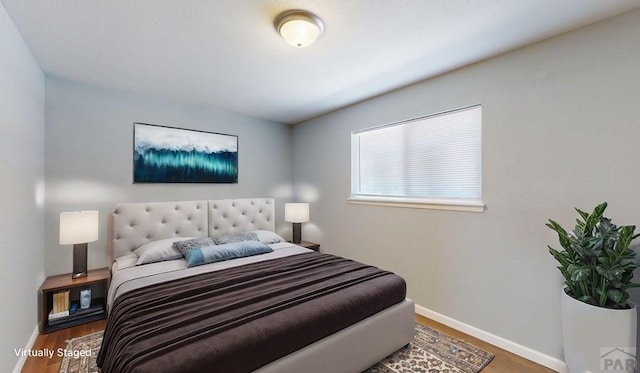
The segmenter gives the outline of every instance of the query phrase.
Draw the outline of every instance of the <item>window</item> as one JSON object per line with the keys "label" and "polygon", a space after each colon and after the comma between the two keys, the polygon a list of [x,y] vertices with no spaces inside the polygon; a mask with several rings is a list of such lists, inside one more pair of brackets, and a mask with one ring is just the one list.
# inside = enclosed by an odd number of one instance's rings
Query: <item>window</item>
{"label": "window", "polygon": [[352,196],[349,200],[353,203],[370,203],[399,206],[472,211],[483,212],[484,206],[481,200],[482,193],[481,136],[482,132],[481,119],[481,105],[470,107],[359,131],[352,132]]}

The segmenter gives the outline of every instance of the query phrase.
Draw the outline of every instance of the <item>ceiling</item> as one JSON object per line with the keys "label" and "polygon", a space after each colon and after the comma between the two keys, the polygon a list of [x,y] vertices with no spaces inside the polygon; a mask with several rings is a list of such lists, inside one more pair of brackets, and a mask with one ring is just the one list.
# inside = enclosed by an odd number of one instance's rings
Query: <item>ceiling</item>
{"label": "ceiling", "polygon": [[[54,76],[166,98],[181,102],[211,107],[252,117],[285,123],[295,123],[492,56],[640,7],[640,0],[303,0],[117,0],[100,1],[80,0],[1,0],[43,70]],[[318,15],[325,23],[325,32],[314,45],[301,49],[292,48],[276,32],[272,21],[278,14],[288,9],[305,9]]]}

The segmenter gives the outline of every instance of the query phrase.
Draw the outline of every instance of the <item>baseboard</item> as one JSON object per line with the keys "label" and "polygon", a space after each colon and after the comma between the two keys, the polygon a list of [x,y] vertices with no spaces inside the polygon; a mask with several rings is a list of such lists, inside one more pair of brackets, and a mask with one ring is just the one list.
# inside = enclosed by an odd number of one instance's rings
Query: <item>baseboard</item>
{"label": "baseboard", "polygon": [[561,373],[567,373],[566,365],[563,361],[501,337],[495,335],[467,324],[423,307],[416,304],[415,309],[416,313],[479,339],[510,352],[529,360]]}
{"label": "baseboard", "polygon": [[[25,347],[25,350],[31,350],[39,334],[38,324],[37,326],[37,323]],[[26,361],[27,357],[28,356],[20,356],[13,370],[13,373],[21,373],[21,371]]]}

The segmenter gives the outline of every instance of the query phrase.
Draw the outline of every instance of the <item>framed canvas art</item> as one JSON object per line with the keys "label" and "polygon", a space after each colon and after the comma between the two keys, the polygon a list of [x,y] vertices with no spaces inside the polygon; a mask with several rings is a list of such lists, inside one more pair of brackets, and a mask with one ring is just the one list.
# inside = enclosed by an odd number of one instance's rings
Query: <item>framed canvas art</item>
{"label": "framed canvas art", "polygon": [[238,183],[238,136],[223,134],[140,123],[134,123],[133,175],[134,183]]}

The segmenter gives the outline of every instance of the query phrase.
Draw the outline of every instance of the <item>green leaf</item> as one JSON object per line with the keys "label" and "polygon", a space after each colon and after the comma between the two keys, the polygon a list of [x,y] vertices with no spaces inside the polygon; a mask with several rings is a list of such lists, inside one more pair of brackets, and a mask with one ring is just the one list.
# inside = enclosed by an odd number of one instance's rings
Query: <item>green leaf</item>
{"label": "green leaf", "polygon": [[628,292],[616,290],[608,290],[607,295],[608,299],[611,300],[611,308],[624,308],[626,307],[629,296]]}
{"label": "green leaf", "polygon": [[624,269],[625,272],[632,273],[638,266],[633,262],[621,262],[624,263],[620,266]]}
{"label": "green leaf", "polygon": [[625,272],[625,273],[620,281],[621,283],[622,284],[627,287],[631,284],[631,281],[633,277],[633,272]]}
{"label": "green leaf", "polygon": [[599,222],[607,206],[606,202],[595,207],[592,213],[586,218],[584,230],[584,234],[590,236],[597,223]]}
{"label": "green leaf", "polygon": [[598,262],[599,262],[605,266],[609,267],[613,266],[612,260],[610,257],[606,256],[602,256],[598,257]]}
{"label": "green leaf", "polygon": [[618,266],[613,267],[611,268],[607,268],[603,266],[596,266],[596,271],[610,281],[615,280],[621,280],[623,275],[625,272],[622,267]]}
{"label": "green leaf", "polygon": [[600,238],[594,237],[589,237],[583,239],[579,241],[573,239],[570,244],[571,249],[583,258],[587,259],[597,257],[601,254],[601,245]]}
{"label": "green leaf", "polygon": [[578,238],[583,238],[585,235],[585,224],[584,222],[577,219],[576,220],[576,224],[573,231],[573,235]]}
{"label": "green leaf", "polygon": [[615,303],[619,303],[623,296],[623,294],[621,291],[617,290],[609,290],[608,292],[607,290],[607,295],[608,299],[609,299]]}
{"label": "green leaf", "polygon": [[582,218],[585,222],[588,219],[589,215],[589,214],[577,208],[574,208]]}
{"label": "green leaf", "polygon": [[624,226],[620,228],[619,236],[617,242],[615,246],[615,250],[619,256],[621,256],[627,253],[630,245],[632,241],[635,229],[635,226]]}
{"label": "green leaf", "polygon": [[568,272],[571,276],[571,280],[577,282],[583,281],[589,278],[590,273],[591,271],[589,267],[575,264],[572,264],[568,266],[567,270]]}
{"label": "green leaf", "polygon": [[624,289],[628,287],[624,285],[623,282],[613,279],[614,280],[610,280],[608,284],[609,288],[622,289]]}
{"label": "green leaf", "polygon": [[549,251],[554,258],[560,263],[562,267],[566,268],[567,267],[571,264],[571,260],[569,259],[565,253],[558,252],[558,251],[549,246],[548,247]]}
{"label": "green leaf", "polygon": [[569,243],[569,237],[567,232],[556,222],[550,219],[546,226],[553,230],[557,232],[560,244],[566,250],[570,246]]}

